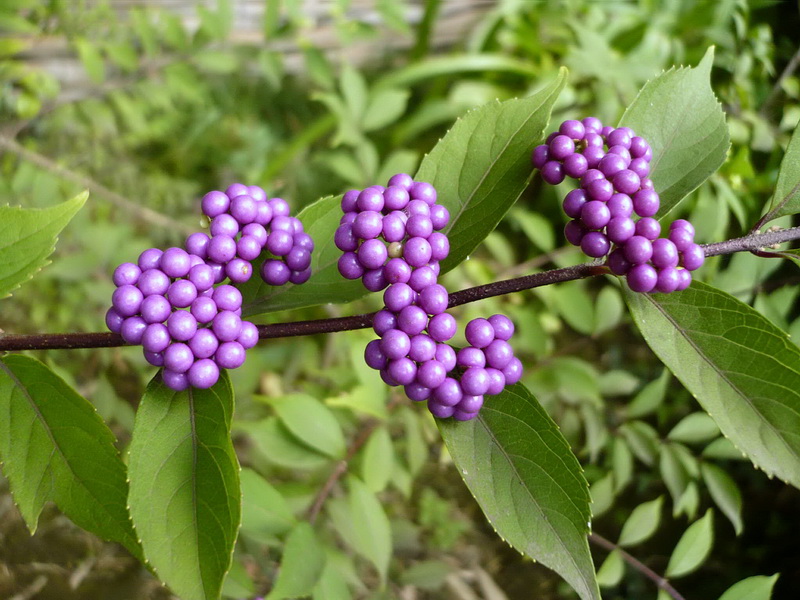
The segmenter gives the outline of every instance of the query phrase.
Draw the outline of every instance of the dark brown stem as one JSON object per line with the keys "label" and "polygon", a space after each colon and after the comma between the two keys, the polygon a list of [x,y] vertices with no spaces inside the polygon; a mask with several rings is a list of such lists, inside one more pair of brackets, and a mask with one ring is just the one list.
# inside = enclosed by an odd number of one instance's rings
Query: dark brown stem
{"label": "dark brown stem", "polygon": [[[449,294],[449,308],[497,296],[553,284],[586,278],[610,273],[601,263],[593,262],[543,272],[482,285]],[[62,334],[0,334],[0,352],[9,351],[116,347],[127,345],[117,333],[67,333]],[[367,328],[371,326],[374,312],[355,316],[290,322],[259,326],[260,339],[301,336],[328,333]],[[758,251],[762,248],[794,240],[800,239],[800,226],[788,229],[750,234],[740,238],[704,245],[706,257],[744,251]]]}
{"label": "dark brown stem", "polygon": [[674,600],[685,600],[685,598],[671,585],[668,580],[657,573],[617,545],[596,533],[590,533],[589,540],[593,543],[609,551],[618,551],[623,560],[649,579],[654,582],[657,587],[665,592]]}

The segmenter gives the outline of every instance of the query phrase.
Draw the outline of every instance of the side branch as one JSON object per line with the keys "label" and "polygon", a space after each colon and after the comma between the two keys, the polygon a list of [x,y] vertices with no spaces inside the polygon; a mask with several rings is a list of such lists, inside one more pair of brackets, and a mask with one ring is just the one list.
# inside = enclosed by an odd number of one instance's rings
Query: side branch
{"label": "side branch", "polygon": [[622,558],[631,566],[649,579],[654,582],[657,587],[662,590],[675,600],[685,600],[685,598],[671,585],[668,580],[657,573],[645,565],[640,561],[617,545],[596,533],[590,533],[589,540],[593,543],[609,551],[617,550]]}
{"label": "side branch", "polygon": [[[543,286],[601,275],[610,273],[606,267],[596,261],[491,283],[455,292],[449,295],[449,307],[454,307],[488,298]],[[0,352],[7,351],[117,347],[127,344],[117,333],[69,333],[64,334],[0,334]],[[258,327],[261,339],[301,336],[336,332],[367,328],[371,326],[374,312],[354,316],[263,325]],[[744,251],[758,252],[763,248],[790,241],[800,239],[800,226],[788,229],[750,234],[741,238],[703,245],[707,257]]]}

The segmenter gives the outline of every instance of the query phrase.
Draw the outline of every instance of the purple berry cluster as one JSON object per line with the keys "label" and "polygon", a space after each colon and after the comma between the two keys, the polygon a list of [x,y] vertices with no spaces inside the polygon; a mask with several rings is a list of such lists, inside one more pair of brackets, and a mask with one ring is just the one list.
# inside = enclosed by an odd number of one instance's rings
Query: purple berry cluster
{"label": "purple berry cluster", "polygon": [[390,386],[403,386],[407,396],[414,401],[427,401],[428,410],[436,417],[469,420],[477,415],[486,394],[493,395],[521,379],[522,365],[508,342],[514,331],[513,323],[503,315],[475,319],[466,326],[466,337],[470,346],[457,351],[447,343],[457,332],[456,318],[447,313],[448,292],[438,281],[439,262],[449,254],[449,239],[441,231],[449,221],[449,211],[437,202],[436,189],[428,183],[416,182],[407,174],[397,174],[390,178],[387,185],[347,191],[342,200],[343,217],[333,239],[343,253],[338,264],[340,273],[347,279],[360,279],[369,291],[383,291],[384,308],[375,314],[373,327],[379,338],[370,342],[365,349],[365,362],[380,372],[382,379]]}
{"label": "purple berry cluster", "polygon": [[163,251],[153,248],[144,251],[135,263],[123,263],[114,270],[113,281],[117,287],[112,296],[112,305],[106,313],[106,325],[130,344],[141,344],[147,361],[154,366],[163,367],[162,378],[167,386],[179,392],[190,387],[209,389],[218,381],[221,368],[234,369],[244,364],[246,351],[258,342],[259,334],[255,324],[241,319],[242,294],[236,287],[222,282],[240,283],[248,280],[252,274],[252,262],[265,249],[278,258],[266,260],[262,269],[264,280],[272,285],[281,285],[287,282],[302,283],[310,277],[310,254],[313,249],[313,242],[297,219],[290,217],[288,203],[278,198],[267,200],[264,190],[259,187],[234,184],[224,192],[213,191],[203,197],[202,210],[211,220],[210,236],[198,231],[187,237],[184,248],[173,247]]}
{"label": "purple berry cluster", "polygon": [[266,193],[259,187],[234,183],[225,192],[213,191],[204,196],[201,204],[203,213],[210,219],[209,235],[200,232],[190,235],[186,242],[186,248],[189,252],[207,260],[222,269],[232,283],[242,283],[248,281],[252,274],[252,263],[265,248],[274,257],[265,259],[260,270],[263,280],[270,285],[279,286],[288,283],[301,284],[308,280],[311,273],[310,264],[314,243],[310,236],[304,232],[302,223],[296,217],[291,217],[288,203],[280,198],[267,199]]}
{"label": "purple berry cluster", "polygon": [[567,177],[579,180],[580,187],[569,192],[561,205],[571,220],[564,229],[566,239],[593,259],[607,256],[607,265],[613,273],[625,276],[632,291],[668,293],[685,289],[692,282],[691,272],[703,264],[705,257],[702,247],[694,242],[694,229],[689,222],[681,219],[671,223],[667,237],[661,239],[661,225],[654,217],[660,208],[660,199],[649,176],[652,151],[647,142],[627,127],[616,128],[605,126],[595,117],[586,117],[582,121],[567,120],[532,152],[532,162],[547,183],[557,185]]}

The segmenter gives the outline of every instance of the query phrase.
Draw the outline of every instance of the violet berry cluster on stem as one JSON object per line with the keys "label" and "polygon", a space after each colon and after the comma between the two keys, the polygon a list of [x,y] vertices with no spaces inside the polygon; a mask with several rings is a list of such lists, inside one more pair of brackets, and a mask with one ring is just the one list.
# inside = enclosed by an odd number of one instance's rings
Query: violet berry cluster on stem
{"label": "violet berry cluster on stem", "polygon": [[447,208],[437,202],[437,193],[432,184],[414,181],[408,174],[397,174],[390,178],[386,187],[378,185],[345,193],[341,205],[343,214],[334,238],[335,244],[343,253],[338,262],[339,271],[347,279],[361,279],[367,289],[374,292],[383,291],[384,308],[376,313],[372,326],[379,338],[368,343],[365,350],[365,363],[380,372],[382,379],[390,386],[403,386],[407,396],[413,401],[427,401],[428,410],[436,417],[469,420],[477,416],[486,395],[495,395],[521,378],[522,364],[508,342],[514,331],[514,324],[503,315],[475,319],[466,325],[466,340],[471,345],[457,351],[447,343],[457,333],[456,319],[448,312],[448,291],[438,282],[439,264],[449,253],[449,240],[441,230],[448,224],[450,216]]}
{"label": "violet berry cluster on stem", "polygon": [[116,286],[106,318],[107,327],[131,344],[141,344],[147,361],[154,366],[163,367],[162,379],[169,388],[179,391],[192,387],[203,389],[212,387],[218,380],[221,368],[234,369],[245,363],[246,351],[258,342],[259,334],[255,325],[241,318],[242,294],[233,284],[246,282],[253,274],[253,262],[265,250],[272,254],[262,263],[261,276],[267,284],[303,283],[309,278],[313,240],[304,232],[302,223],[291,215],[288,203],[280,198],[268,199],[263,188],[235,183],[224,192],[214,190],[204,196],[201,204],[202,212],[210,221],[209,234],[199,231],[188,236],[183,248],[175,247],[163,251],[153,248],[143,251],[136,263],[123,263],[114,270],[113,280]]}
{"label": "violet berry cluster on stem", "polygon": [[604,126],[596,117],[586,117],[582,121],[567,120],[532,152],[532,165],[539,170],[544,181],[555,186],[568,177],[579,181],[579,187],[569,192],[563,200],[562,209],[572,219],[566,226],[564,232],[568,241],[593,258],[607,257],[607,266],[615,275],[624,275],[631,290],[638,292],[656,292],[667,293],[686,289],[692,281],[691,272],[703,264],[705,257],[702,247],[694,242],[695,229],[688,221],[680,219],[671,223],[666,237],[661,237],[662,226],[654,217],[660,208],[660,199],[649,176],[652,151],[648,143],[627,127]]}

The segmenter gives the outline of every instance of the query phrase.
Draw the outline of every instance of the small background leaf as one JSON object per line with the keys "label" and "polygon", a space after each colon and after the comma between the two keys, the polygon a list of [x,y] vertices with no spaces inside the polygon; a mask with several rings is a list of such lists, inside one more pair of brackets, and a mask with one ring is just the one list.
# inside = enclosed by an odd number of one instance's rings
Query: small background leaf
{"label": "small background leaf", "polygon": [[795,129],[782,160],[778,174],[778,178],[769,207],[769,211],[763,218],[761,222],[765,223],[786,215],[792,215],[800,211],[800,126]]}
{"label": "small background leaf", "polygon": [[313,590],[322,573],[325,563],[325,555],[315,534],[310,524],[301,521],[292,531],[287,538],[277,579],[272,590],[266,600],[278,600],[308,596]]}
{"label": "small background leaf", "polygon": [[88,192],[84,192],[73,198],[54,207],[43,209],[26,209],[6,206],[0,207],[0,298],[4,297],[50,262],[46,259],[53,251],[58,235],[82,206],[88,197]]}
{"label": "small background leaf", "polygon": [[623,115],[620,125],[631,127],[636,134],[646,139],[652,148],[651,175],[661,199],[660,217],[667,214],[681,199],[707,179],[724,162],[730,142],[724,114],[710,86],[710,73],[714,57],[714,48],[711,46],[697,68],[684,67],[671,69],[645,85]]}
{"label": "small background leaf", "polygon": [[340,458],[344,456],[346,446],[340,425],[330,410],[318,400],[310,396],[302,394],[292,394],[278,398],[269,399],[270,404],[274,407],[276,413],[288,430],[304,443],[321,452],[335,458]]}
{"label": "small background leaf", "polygon": [[736,483],[724,470],[717,466],[709,463],[701,463],[701,472],[709,492],[714,501],[726,517],[731,521],[737,535],[741,534],[743,527],[741,514],[742,510],[742,500],[741,493]]}
{"label": "small background leaf", "polygon": [[230,427],[233,404],[232,390],[227,373],[223,372],[219,382],[211,389],[175,392],[164,385],[159,372],[151,381],[138,408],[130,449],[129,471],[130,483],[129,504],[132,518],[149,563],[165,583],[184,600],[211,600],[219,597],[222,584],[230,565],[241,516],[241,500],[238,463],[230,437]]}
{"label": "small background leaf", "polygon": [[633,546],[646,540],[653,535],[659,526],[663,502],[663,496],[652,501],[641,504],[635,508],[623,526],[618,543],[619,546]]}
{"label": "small background leaf", "polygon": [[559,573],[585,599],[598,599],[599,595],[587,539],[590,516],[588,490],[580,465],[557,427],[533,396],[522,384],[516,384],[488,401],[476,419],[466,422],[436,420],[452,457],[464,480],[498,534],[515,548]]}
{"label": "small background leaf", "polygon": [[718,600],[769,600],[772,595],[772,590],[779,576],[780,575],[776,574],[772,576],[753,576],[738,582],[729,588]]}
{"label": "small background leaf", "polygon": [[665,577],[680,577],[688,574],[697,569],[707,557],[713,544],[713,510],[709,509],[703,517],[691,525],[684,533],[678,543],[670,559],[665,573]]}

